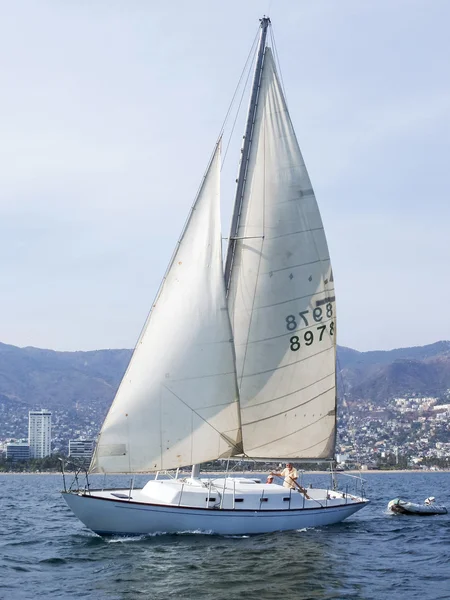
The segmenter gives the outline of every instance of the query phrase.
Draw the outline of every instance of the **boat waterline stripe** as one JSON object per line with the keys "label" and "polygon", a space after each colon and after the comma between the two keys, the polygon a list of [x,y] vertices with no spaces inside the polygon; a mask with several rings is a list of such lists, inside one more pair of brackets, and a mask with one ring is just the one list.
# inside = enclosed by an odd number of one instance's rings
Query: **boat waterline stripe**
{"label": "boat waterline stripe", "polygon": [[[117,507],[126,507],[133,510],[141,510],[155,512],[174,512],[177,514],[184,513],[189,515],[189,511],[195,510],[200,512],[204,515],[212,516],[216,517],[220,515],[229,514],[235,516],[248,516],[248,513],[262,514],[268,517],[284,516],[287,514],[306,513],[319,510],[338,511],[348,508],[367,504],[369,500],[361,500],[357,502],[350,502],[337,506],[317,506],[309,508],[281,509],[266,509],[262,510],[254,509],[243,509],[239,508],[231,509],[222,509],[169,505],[137,502],[130,500],[124,500],[94,496],[87,494],[80,495],[75,493],[67,492],[62,492],[62,494],[72,495],[81,497],[85,499],[108,502],[114,502]],[[240,513],[247,513],[246,515]]]}

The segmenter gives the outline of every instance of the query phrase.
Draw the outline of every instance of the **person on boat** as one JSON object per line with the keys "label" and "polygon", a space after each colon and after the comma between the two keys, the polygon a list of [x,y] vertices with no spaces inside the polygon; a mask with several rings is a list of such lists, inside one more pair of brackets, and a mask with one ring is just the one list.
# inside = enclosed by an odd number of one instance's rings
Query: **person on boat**
{"label": "person on boat", "polygon": [[269,474],[267,478],[267,479],[266,483],[268,484],[272,484],[274,479],[273,475]]}
{"label": "person on boat", "polygon": [[293,489],[297,488],[296,483],[298,476],[297,470],[293,467],[292,463],[287,463],[285,469],[279,473],[272,473],[271,475],[282,477],[284,478],[283,486],[287,488]]}

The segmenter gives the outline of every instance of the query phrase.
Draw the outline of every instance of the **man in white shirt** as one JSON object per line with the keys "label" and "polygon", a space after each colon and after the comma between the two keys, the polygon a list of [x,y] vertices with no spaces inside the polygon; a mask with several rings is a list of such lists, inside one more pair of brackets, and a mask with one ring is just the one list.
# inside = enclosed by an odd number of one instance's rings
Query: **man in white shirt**
{"label": "man in white shirt", "polygon": [[273,473],[271,474],[280,477],[284,477],[284,481],[283,486],[286,488],[293,489],[297,488],[296,482],[298,478],[298,474],[296,470],[291,463],[287,463],[285,469],[280,473]]}

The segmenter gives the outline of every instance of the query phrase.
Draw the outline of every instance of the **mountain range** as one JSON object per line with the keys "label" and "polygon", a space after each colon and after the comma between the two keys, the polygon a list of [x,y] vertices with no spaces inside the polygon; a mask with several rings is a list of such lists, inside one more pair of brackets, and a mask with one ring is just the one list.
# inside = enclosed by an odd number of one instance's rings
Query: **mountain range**
{"label": "mountain range", "polygon": [[[0,406],[10,410],[15,407],[25,410],[37,408],[76,410],[78,406],[94,406],[98,412],[106,412],[112,400],[132,354],[130,349],[63,352],[28,347],[22,348],[0,343]],[[450,341],[441,341],[429,345],[383,351],[360,352],[346,347],[338,347],[338,383],[341,397],[343,392],[349,399],[362,401],[369,399],[381,405],[389,398],[413,394],[443,396],[450,387]]]}
{"label": "mountain range", "polygon": [[370,400],[381,405],[389,398],[413,395],[420,395],[442,397],[450,387],[450,341],[440,341],[430,345],[402,348],[386,351],[374,351],[360,352],[344,347],[338,347],[338,366],[342,379],[338,375],[338,381],[342,386],[347,396],[354,400]]}

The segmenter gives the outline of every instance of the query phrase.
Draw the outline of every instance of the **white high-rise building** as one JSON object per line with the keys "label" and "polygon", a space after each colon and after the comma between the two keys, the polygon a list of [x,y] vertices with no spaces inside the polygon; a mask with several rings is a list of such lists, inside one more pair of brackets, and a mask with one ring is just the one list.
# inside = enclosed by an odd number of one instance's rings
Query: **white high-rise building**
{"label": "white high-rise building", "polygon": [[28,438],[30,449],[30,454],[31,458],[43,458],[51,455],[51,418],[52,414],[49,410],[41,409],[42,410],[29,411],[29,433]]}

